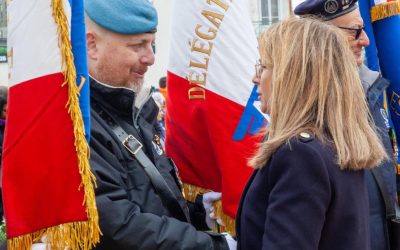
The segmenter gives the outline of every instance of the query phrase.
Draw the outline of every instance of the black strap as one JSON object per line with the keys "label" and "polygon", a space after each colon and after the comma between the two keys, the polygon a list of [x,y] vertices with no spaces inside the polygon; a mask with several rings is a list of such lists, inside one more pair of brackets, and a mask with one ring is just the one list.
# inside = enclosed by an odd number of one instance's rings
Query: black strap
{"label": "black strap", "polygon": [[377,168],[373,168],[372,171],[373,174],[377,182],[381,193],[385,203],[386,213],[386,217],[387,219],[391,219],[396,218],[396,211],[394,205],[393,207],[392,199],[390,195],[382,175]]}
{"label": "black strap", "polygon": [[113,117],[104,110],[99,107],[99,105],[94,104],[92,106],[103,120],[105,120],[118,139],[132,156],[137,160],[139,164],[143,169],[149,178],[158,195],[159,195],[164,205],[175,218],[184,221],[189,221],[181,206],[177,200],[174,194],[158,170],[144,152],[143,149],[143,145],[132,135],[128,135],[122,127],[115,121]]}

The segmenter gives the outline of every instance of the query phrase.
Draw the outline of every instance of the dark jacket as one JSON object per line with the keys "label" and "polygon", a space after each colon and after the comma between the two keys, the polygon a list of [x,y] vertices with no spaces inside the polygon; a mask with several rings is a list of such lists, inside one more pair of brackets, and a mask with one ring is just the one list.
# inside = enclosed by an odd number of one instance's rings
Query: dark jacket
{"label": "dark jacket", "polygon": [[369,250],[368,200],[364,176],[364,171],[354,171],[340,170],[335,161],[335,155],[331,147],[312,137],[308,139],[299,136],[290,140],[288,144],[282,145],[273,155],[269,162],[261,169],[254,172],[246,187],[241,200],[236,221],[238,240],[238,249],[245,250],[340,250]]}
{"label": "dark jacket", "polygon": [[[134,92],[125,88],[112,88],[96,82],[92,78],[91,83],[91,138],[90,142],[91,154],[91,167],[96,177],[97,186],[95,190],[101,230],[103,234],[100,244],[95,249],[119,250],[174,249],[229,249],[223,235],[213,235],[199,231],[187,221],[196,220],[200,216],[204,222],[204,209],[194,203],[188,208],[179,188],[177,175],[171,161],[166,157],[154,140],[154,132],[152,124],[158,111],[155,103],[149,97],[149,102],[141,109],[140,116],[134,105]],[[104,111],[111,115],[126,132],[133,135],[143,144],[143,148],[146,154],[155,165],[179,202],[182,210],[186,212],[187,218],[182,221],[174,218],[175,213],[164,206],[160,197],[155,191],[150,180],[137,161],[127,152],[108,125],[98,113]]]}
{"label": "dark jacket", "polygon": [[[362,65],[360,68],[360,76],[367,98],[370,111],[379,136],[384,146],[386,151],[390,158],[388,161],[384,161],[381,165],[376,167],[377,174],[380,174],[385,182],[386,188],[390,193],[393,207],[394,206],[396,190],[396,177],[395,168],[393,160],[394,156],[389,136],[389,131],[390,127],[386,112],[381,100],[379,98],[383,95],[384,91],[388,86],[389,82],[381,77],[378,72],[371,71],[366,66]],[[366,170],[366,176],[370,208],[370,217],[369,219],[371,235],[371,250],[385,250],[389,249],[388,240],[386,236],[386,225],[385,204],[379,187],[371,170]]]}

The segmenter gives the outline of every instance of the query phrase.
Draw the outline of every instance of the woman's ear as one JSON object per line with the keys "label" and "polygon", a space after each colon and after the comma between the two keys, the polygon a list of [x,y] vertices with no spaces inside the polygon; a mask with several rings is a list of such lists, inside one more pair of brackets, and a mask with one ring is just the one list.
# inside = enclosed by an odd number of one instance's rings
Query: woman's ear
{"label": "woman's ear", "polygon": [[96,38],[97,38],[96,34],[93,32],[87,32],[86,36],[87,42],[87,50],[88,58],[92,60],[97,60],[97,53],[98,51]]}

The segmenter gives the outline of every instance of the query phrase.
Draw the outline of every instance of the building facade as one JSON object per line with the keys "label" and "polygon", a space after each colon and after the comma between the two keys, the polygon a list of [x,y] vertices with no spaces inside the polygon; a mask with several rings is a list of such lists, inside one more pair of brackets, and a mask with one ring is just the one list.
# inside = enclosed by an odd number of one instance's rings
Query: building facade
{"label": "building facade", "polygon": [[0,0],[0,85],[7,85],[8,83],[8,74],[7,53],[7,0]]}
{"label": "building facade", "polygon": [[289,16],[291,12],[292,0],[250,0],[250,6],[252,21],[254,26],[255,32],[257,35],[267,27],[272,24],[277,22]]}
{"label": "building facade", "polygon": [[[0,0],[0,39],[5,39],[7,36],[7,11],[6,13],[7,7],[6,0]],[[1,45],[3,45],[2,43]]]}

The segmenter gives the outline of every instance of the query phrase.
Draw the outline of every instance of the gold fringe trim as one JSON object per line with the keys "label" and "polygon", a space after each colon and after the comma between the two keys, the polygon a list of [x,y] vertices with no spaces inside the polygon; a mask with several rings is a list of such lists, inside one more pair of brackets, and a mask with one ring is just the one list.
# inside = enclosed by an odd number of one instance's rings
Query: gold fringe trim
{"label": "gold fringe trim", "polygon": [[373,22],[381,20],[392,16],[399,15],[400,13],[400,3],[399,1],[395,1],[393,2],[389,2],[377,5],[372,7],[371,10],[371,21]]}
{"label": "gold fringe trim", "polygon": [[41,237],[45,235],[47,239],[47,244],[51,246],[51,249],[63,250],[67,248],[70,250],[78,250],[82,249],[87,250],[92,249],[100,240],[101,231],[98,222],[98,214],[96,206],[94,190],[95,181],[95,177],[90,169],[89,160],[89,147],[86,140],[85,135],[84,125],[78,99],[79,91],[76,82],[76,72],[72,50],[72,46],[70,42],[68,21],[63,8],[63,0],[52,0],[53,17],[57,25],[60,38],[59,42],[62,56],[62,64],[64,72],[65,81],[61,87],[68,86],[68,100],[66,107],[71,117],[73,124],[75,139],[74,146],[75,144],[78,160],[79,172],[83,181],[78,188],[79,191],[83,186],[84,192],[84,200],[82,206],[86,206],[86,210],[88,221],[80,222],[73,222],[48,228],[29,234],[8,239],[8,250],[30,250],[32,243],[40,241]]}
{"label": "gold fringe trim", "polygon": [[400,165],[398,161],[398,157],[399,151],[398,151],[396,135],[394,134],[393,129],[391,129],[390,138],[392,146],[393,152],[393,160],[395,171],[397,175],[400,175]]}
{"label": "gold fringe trim", "polygon": [[200,187],[185,183],[183,183],[183,188],[182,192],[186,200],[190,202],[195,202],[197,196],[212,191],[209,189],[205,189]]}
{"label": "gold fringe trim", "polygon": [[7,249],[30,250],[33,243],[41,242],[41,238],[44,237],[46,238],[48,244],[47,249],[55,250],[76,249],[90,249],[94,246],[91,238],[93,234],[93,232],[89,226],[87,221],[84,222],[74,222],[43,229],[33,233],[25,235],[12,238],[8,240],[7,245]]}
{"label": "gold fringe trim", "polygon": [[214,206],[215,215],[217,218],[221,218],[222,222],[224,225],[225,226],[221,226],[219,229],[220,232],[227,232],[231,235],[234,236],[236,235],[235,226],[235,219],[234,219],[228,215],[227,215],[223,212],[222,203],[221,201],[217,201]]}
{"label": "gold fringe trim", "polygon": [[91,249],[94,245],[100,241],[100,236],[101,232],[98,222],[98,214],[96,204],[94,189],[93,185],[96,186],[96,180],[94,175],[91,171],[89,161],[90,155],[89,146],[85,137],[85,131],[78,97],[80,93],[76,83],[76,73],[69,33],[68,21],[63,8],[63,0],[52,0],[53,11],[53,15],[58,26],[58,30],[60,35],[60,39],[63,63],[64,69],[65,67],[64,73],[66,80],[63,86],[67,85],[68,89],[68,101],[66,106],[71,117],[73,124],[75,139],[75,145],[78,157],[79,172],[82,178],[82,182],[78,189],[84,187],[84,200],[82,205],[86,205],[86,211],[88,218],[88,223],[90,234],[88,238],[88,243],[84,249]]}
{"label": "gold fringe trim", "polygon": [[[399,174],[400,172],[400,166],[397,161],[398,157],[398,150],[397,145],[396,136],[392,127],[389,132],[389,139],[390,139],[393,152],[393,163],[396,174]],[[384,108],[386,112],[386,115],[389,119],[389,112],[388,101],[387,92],[385,89],[383,96],[383,102]]]}
{"label": "gold fringe trim", "polygon": [[392,130],[392,132],[390,134],[390,138],[392,146],[393,152],[393,158],[395,169],[397,175],[400,175],[400,164],[398,162],[398,153],[397,141],[395,135]]}
{"label": "gold fringe trim", "polygon": [[[217,228],[212,231],[219,232],[227,232],[233,236],[236,235],[235,228],[235,219],[234,219],[228,215],[227,215],[223,212],[222,203],[221,201],[217,201],[214,205],[214,211],[216,218],[220,218],[224,226],[220,226]],[[207,189],[206,189],[193,185],[185,183],[183,185],[183,192],[185,199],[191,202],[195,202],[197,196],[213,190]]]}

